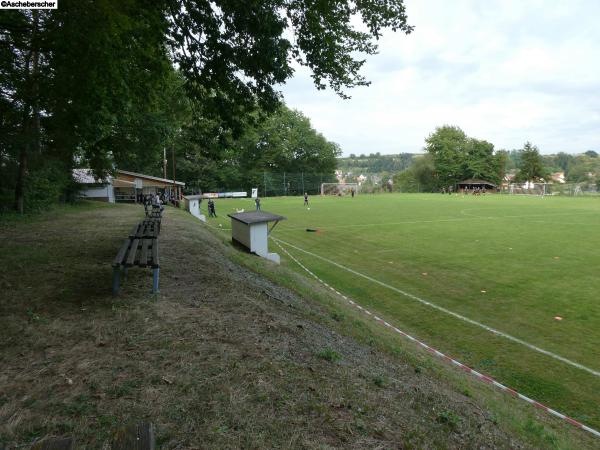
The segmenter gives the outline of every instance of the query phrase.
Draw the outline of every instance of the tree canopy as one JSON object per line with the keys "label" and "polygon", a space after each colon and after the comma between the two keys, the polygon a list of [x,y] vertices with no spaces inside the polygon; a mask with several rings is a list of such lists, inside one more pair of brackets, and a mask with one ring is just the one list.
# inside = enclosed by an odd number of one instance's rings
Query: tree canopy
{"label": "tree canopy", "polygon": [[438,187],[446,187],[451,186],[466,179],[483,179],[497,184],[500,180],[500,158],[504,158],[494,154],[494,145],[486,141],[468,137],[458,126],[443,126],[438,128],[426,138],[426,150],[432,158],[435,169],[435,179]]}
{"label": "tree canopy", "polygon": [[[278,110],[280,99],[277,86],[293,75],[295,63],[310,68],[317,90],[329,87],[345,98],[350,88],[369,84],[360,72],[365,57],[378,51],[376,42],[384,29],[410,33],[402,0],[321,2],[309,0],[266,0],[250,1],[216,0],[63,0],[57,10],[21,10],[3,11],[0,21],[0,152],[3,186],[0,195],[4,198],[14,190],[17,209],[23,211],[29,184],[38,171],[47,171],[50,164],[62,184],[56,195],[67,190],[71,167],[78,162],[85,163],[100,175],[112,170],[115,163],[126,161],[136,167],[148,167],[159,173],[162,148],[175,146],[191,123],[202,124],[198,144],[210,144],[204,153],[219,160],[222,156],[223,144],[229,138],[237,139],[265,115]],[[312,158],[308,153],[297,160]]]}
{"label": "tree canopy", "polygon": [[520,163],[518,167],[518,171],[515,178],[518,181],[539,181],[547,176],[538,148],[527,141],[520,153]]}
{"label": "tree canopy", "polygon": [[428,154],[414,158],[414,162],[408,169],[398,173],[393,178],[394,188],[401,192],[408,192],[412,193],[419,192],[430,192],[436,190],[435,168],[432,156]]}
{"label": "tree canopy", "polygon": [[194,189],[211,190],[226,188],[239,188],[251,186],[262,186],[264,172],[285,173],[333,173],[340,150],[338,145],[329,141],[312,127],[309,119],[300,112],[282,105],[265,120],[246,125],[241,136],[237,137],[230,133],[219,139],[213,139],[215,132],[210,123],[198,118],[184,128],[176,145],[178,171],[183,178],[189,180]]}
{"label": "tree canopy", "polygon": [[413,161],[414,155],[410,153],[405,153],[389,155],[382,155],[378,152],[372,153],[366,156],[360,157],[354,154],[350,154],[349,157],[338,159],[338,169],[345,173],[351,173],[354,175],[359,175],[362,173],[373,173],[390,172],[395,173],[403,170],[409,167]]}

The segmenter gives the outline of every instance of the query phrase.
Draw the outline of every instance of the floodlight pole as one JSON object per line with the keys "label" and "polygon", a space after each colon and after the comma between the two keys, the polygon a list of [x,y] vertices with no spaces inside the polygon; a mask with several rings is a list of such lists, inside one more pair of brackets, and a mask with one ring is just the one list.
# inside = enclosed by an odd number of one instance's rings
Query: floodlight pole
{"label": "floodlight pole", "polygon": [[166,148],[167,147],[163,148],[163,178],[167,179],[167,159],[166,152]]}
{"label": "floodlight pole", "polygon": [[175,177],[176,173],[175,160],[175,149],[173,145],[172,149],[172,153],[173,169],[173,187],[174,193],[177,197],[177,200],[179,200],[179,197],[176,190],[176,184]]}

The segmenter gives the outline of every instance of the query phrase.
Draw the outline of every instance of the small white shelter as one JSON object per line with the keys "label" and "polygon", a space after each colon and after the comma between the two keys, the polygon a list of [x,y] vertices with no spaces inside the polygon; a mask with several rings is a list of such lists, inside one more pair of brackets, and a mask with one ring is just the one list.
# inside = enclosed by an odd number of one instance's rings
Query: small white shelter
{"label": "small white shelter", "polygon": [[80,185],[79,197],[87,199],[107,202],[111,203],[115,202],[114,190],[112,184],[112,177],[108,176],[104,179],[98,179],[96,177],[91,169],[73,169],[73,180]]}
{"label": "small white shelter", "polygon": [[200,209],[200,203],[203,195],[188,195],[184,196],[185,208],[191,214],[203,222],[206,222],[206,218],[205,215],[201,214]]}
{"label": "small white shelter", "polygon": [[[251,252],[270,260],[278,264],[280,263],[280,256],[276,253],[269,253],[268,248],[268,236],[279,221],[287,219],[285,217],[261,211],[255,211],[251,212],[244,212],[227,215],[231,218],[232,232],[232,240],[247,248]],[[269,222],[275,222],[269,230],[268,226]]]}

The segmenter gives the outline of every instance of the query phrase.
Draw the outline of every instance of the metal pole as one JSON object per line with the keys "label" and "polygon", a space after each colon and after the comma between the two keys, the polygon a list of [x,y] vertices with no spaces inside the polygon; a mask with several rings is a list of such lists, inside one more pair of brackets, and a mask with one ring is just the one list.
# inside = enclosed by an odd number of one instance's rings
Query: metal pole
{"label": "metal pole", "polygon": [[286,178],[285,173],[284,171],[283,178],[284,195],[284,196],[287,195],[286,182]]}
{"label": "metal pole", "polygon": [[267,190],[266,175],[266,171],[263,171],[264,190],[263,196],[266,197],[267,195]]}
{"label": "metal pole", "polygon": [[305,190],[304,179],[303,172],[301,173],[302,181],[302,194],[306,193],[305,192]]}
{"label": "metal pole", "polygon": [[176,173],[175,158],[175,154],[174,147],[173,145],[172,152],[173,170],[173,186],[174,194],[177,195],[177,200],[179,200],[176,189],[177,189],[176,184],[175,177]]}

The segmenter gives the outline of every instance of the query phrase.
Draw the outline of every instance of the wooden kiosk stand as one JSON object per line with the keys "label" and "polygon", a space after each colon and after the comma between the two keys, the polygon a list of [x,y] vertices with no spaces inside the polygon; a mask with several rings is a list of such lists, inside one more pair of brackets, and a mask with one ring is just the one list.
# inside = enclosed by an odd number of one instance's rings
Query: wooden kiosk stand
{"label": "wooden kiosk stand", "polygon": [[[268,248],[268,236],[273,229],[281,220],[285,220],[285,217],[261,211],[237,213],[227,215],[231,218],[232,234],[232,240],[246,248],[251,252],[270,260],[278,264],[280,263],[280,256],[276,253],[269,253]],[[269,230],[268,224],[273,221],[273,224]]]}

